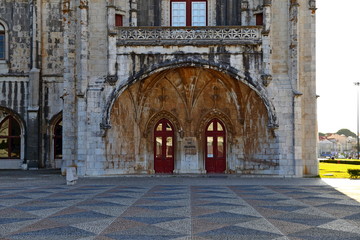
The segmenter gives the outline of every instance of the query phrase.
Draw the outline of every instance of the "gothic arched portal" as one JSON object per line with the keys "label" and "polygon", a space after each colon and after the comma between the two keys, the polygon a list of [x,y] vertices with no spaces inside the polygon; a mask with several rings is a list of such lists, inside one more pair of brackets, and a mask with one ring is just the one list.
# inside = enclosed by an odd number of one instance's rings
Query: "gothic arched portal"
{"label": "gothic arched portal", "polygon": [[[267,168],[273,164],[270,159],[277,159],[277,156],[270,155],[278,151],[268,151],[269,146],[273,147],[276,142],[268,125],[269,119],[268,110],[262,99],[252,88],[228,75],[212,69],[197,67],[179,67],[155,73],[144,79],[128,86],[114,102],[110,114],[110,123],[112,127],[108,131],[105,137],[107,162],[104,168],[112,171],[117,170],[123,173],[152,173],[159,172],[194,173],[215,172],[234,172],[257,168]],[[221,125],[223,130],[216,128],[217,133],[215,142],[216,148],[215,152],[218,156],[222,152],[217,148],[223,143],[223,157],[221,167],[211,167],[203,162],[208,153],[204,131],[206,131],[206,138],[211,137],[209,127],[211,123]],[[161,121],[167,121],[172,126],[172,166],[159,168],[157,154],[165,155],[163,147],[167,144],[165,131],[154,131],[161,124],[167,124]],[[161,152],[157,147],[157,142],[161,143]]]}

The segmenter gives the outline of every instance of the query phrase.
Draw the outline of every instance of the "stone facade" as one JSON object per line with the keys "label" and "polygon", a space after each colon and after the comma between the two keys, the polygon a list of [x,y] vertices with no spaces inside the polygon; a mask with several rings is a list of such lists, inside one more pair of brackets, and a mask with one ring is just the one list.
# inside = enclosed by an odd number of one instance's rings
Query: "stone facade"
{"label": "stone facade", "polygon": [[[8,116],[14,116],[21,129],[21,158],[0,158],[0,168],[19,168],[23,162],[29,168],[35,167],[62,168],[75,165],[79,176],[88,176],[119,174],[157,174],[156,165],[162,164],[158,157],[171,162],[173,174],[189,173],[206,174],[213,158],[225,165],[225,170],[219,171],[229,174],[294,176],[317,175],[317,138],[315,72],[315,8],[313,0],[205,0],[206,26],[172,26],[175,4],[170,0],[53,0],[21,1],[0,2],[0,22],[5,28],[6,58],[0,60],[0,111],[0,122]],[[157,128],[163,119],[170,123],[173,143],[160,142]],[[213,131],[209,125],[214,119],[221,124]],[[62,125],[62,136],[55,134],[59,121]],[[167,145],[162,149],[172,152],[159,154],[162,144]],[[120,16],[122,27],[114,24]],[[184,0],[183,4],[192,4],[191,0]]]}

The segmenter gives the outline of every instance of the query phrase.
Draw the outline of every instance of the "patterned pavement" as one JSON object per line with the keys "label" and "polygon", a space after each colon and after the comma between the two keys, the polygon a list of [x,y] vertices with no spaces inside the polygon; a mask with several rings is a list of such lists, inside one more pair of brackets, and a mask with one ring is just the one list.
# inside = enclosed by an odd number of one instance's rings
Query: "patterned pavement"
{"label": "patterned pavement", "polygon": [[253,240],[283,240],[318,239],[335,240],[360,239],[360,203],[343,194],[320,180],[292,179],[283,180],[275,179],[213,178],[114,178],[80,179],[79,183],[73,186],[65,186],[65,180],[58,178],[52,182],[50,176],[46,181],[33,178],[10,181],[0,185],[0,240],[26,239],[47,240],[71,239],[88,240],[203,240],[207,239],[220,240],[240,239]]}

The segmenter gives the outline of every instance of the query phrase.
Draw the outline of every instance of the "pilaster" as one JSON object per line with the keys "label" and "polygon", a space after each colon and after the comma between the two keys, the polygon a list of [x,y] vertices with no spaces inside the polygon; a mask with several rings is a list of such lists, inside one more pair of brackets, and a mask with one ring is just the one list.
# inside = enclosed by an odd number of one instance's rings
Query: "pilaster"
{"label": "pilaster", "polygon": [[115,85],[118,79],[117,72],[117,62],[116,58],[117,54],[116,43],[116,37],[117,35],[115,31],[115,10],[116,10],[114,5],[108,5],[107,13],[108,19],[108,75],[106,78],[106,82],[108,82],[111,86]]}
{"label": "pilaster", "polygon": [[31,25],[31,39],[32,37],[31,56],[32,61],[31,63],[32,67],[29,73],[29,86],[28,91],[29,103],[27,111],[27,123],[26,146],[26,155],[25,159],[29,169],[35,168],[39,168],[40,150],[39,132],[40,118],[39,114],[40,100],[40,70],[38,64],[38,36],[40,35],[38,32],[39,27],[38,22],[38,15],[36,2],[32,2],[30,7]]}
{"label": "pilaster", "polygon": [[271,48],[272,50],[271,41],[271,31],[270,33],[271,27],[271,9],[272,3],[271,5],[271,0],[266,0],[264,1],[263,10],[263,21],[262,42],[263,59],[263,63],[262,70],[263,68],[262,77],[263,84],[267,87],[270,83],[272,80],[271,59]]}
{"label": "pilaster", "polygon": [[89,66],[89,31],[88,22],[89,8],[87,0],[82,0],[77,3],[78,9],[77,18],[82,20],[77,22],[76,28],[80,29],[80,31],[76,31],[78,35],[77,37],[76,58],[77,65],[76,73],[77,77],[76,88],[76,113],[75,117],[77,126],[75,136],[76,134],[76,142],[77,146],[75,163],[77,167],[77,173],[80,177],[85,175],[86,167],[87,141],[87,129],[86,98],[87,88],[89,80],[88,78]]}
{"label": "pilaster", "polygon": [[298,0],[290,0],[289,17],[289,76],[291,84],[294,97],[293,104],[293,121],[294,141],[293,145],[294,149],[294,174],[297,176],[303,176],[303,163],[302,154],[303,150],[302,143],[302,95],[304,95],[300,92],[299,71],[299,48],[298,44],[299,30],[299,6]]}
{"label": "pilaster", "polygon": [[130,10],[130,26],[135,26],[133,27],[137,26],[137,14],[138,10],[137,5],[137,0],[130,0],[131,5]]}
{"label": "pilaster", "polygon": [[66,167],[76,164],[76,150],[77,144],[76,137],[76,131],[77,127],[76,120],[76,95],[75,91],[76,87],[76,51],[76,15],[75,0],[64,0],[63,3],[64,38],[64,91],[62,96],[63,102],[63,157],[61,169],[64,175]]}

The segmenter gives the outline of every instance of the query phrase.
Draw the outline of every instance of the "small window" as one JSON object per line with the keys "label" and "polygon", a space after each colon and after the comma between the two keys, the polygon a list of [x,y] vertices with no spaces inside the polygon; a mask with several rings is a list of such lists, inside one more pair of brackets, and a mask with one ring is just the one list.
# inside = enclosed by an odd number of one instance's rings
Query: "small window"
{"label": "small window", "polygon": [[117,14],[115,16],[115,26],[123,26],[123,15]]}
{"label": "small window", "polygon": [[259,26],[263,25],[263,13],[260,13],[256,14],[256,25]]}
{"label": "small window", "polygon": [[5,58],[6,53],[5,50],[6,50],[5,47],[5,28],[1,23],[0,25],[0,60],[4,60]]}
{"label": "small window", "polygon": [[11,116],[7,116],[0,124],[0,158],[14,159],[18,159],[20,158],[21,146],[21,129],[19,124],[16,119]]}

